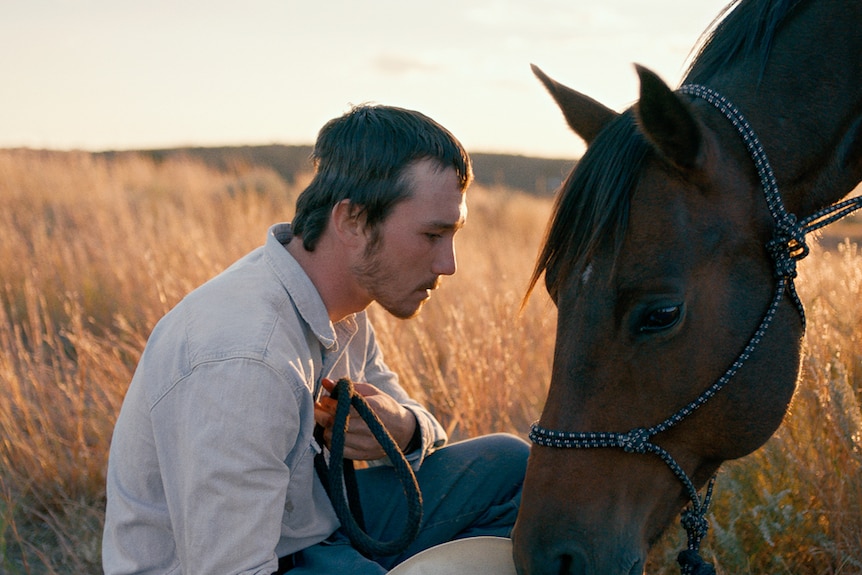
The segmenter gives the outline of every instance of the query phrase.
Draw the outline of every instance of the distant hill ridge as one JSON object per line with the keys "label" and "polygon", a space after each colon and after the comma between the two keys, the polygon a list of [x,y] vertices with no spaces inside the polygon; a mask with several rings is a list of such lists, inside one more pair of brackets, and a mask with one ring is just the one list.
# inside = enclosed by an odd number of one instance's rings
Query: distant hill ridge
{"label": "distant hill ridge", "polygon": [[[577,161],[570,159],[551,159],[502,154],[471,153],[476,183],[490,187],[499,186],[539,195],[552,195]],[[311,171],[310,155],[313,148],[309,145],[270,145],[213,147],[188,147],[165,149],[140,150],[133,152],[150,156],[157,160],[182,155],[197,159],[209,165],[222,170],[238,163],[268,167],[277,173],[288,183],[294,183],[298,173]],[[102,155],[114,155],[127,152],[101,152]]]}

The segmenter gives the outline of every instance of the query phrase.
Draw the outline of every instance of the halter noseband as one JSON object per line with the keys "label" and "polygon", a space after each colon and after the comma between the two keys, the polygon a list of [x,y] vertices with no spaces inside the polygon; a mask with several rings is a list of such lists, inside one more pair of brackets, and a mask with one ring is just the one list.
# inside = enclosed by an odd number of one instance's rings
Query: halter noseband
{"label": "halter noseband", "polygon": [[807,234],[839,219],[862,207],[862,197],[856,197],[823,209],[800,221],[785,209],[774,174],[765,152],[755,133],[740,111],[722,95],[702,85],[688,84],[681,87],[678,92],[704,99],[718,109],[737,128],[756,167],[768,207],[775,223],[773,238],[765,245],[773,261],[777,283],[771,303],[755,332],[738,357],[719,379],[692,401],[660,423],[648,428],[637,428],[624,433],[610,432],[572,432],[547,429],[537,422],[532,425],[529,437],[532,442],[540,446],[560,448],[620,448],[629,453],[652,453],[660,457],[684,486],[692,505],[681,513],[681,523],[687,534],[687,549],[680,553],[678,559],[683,575],[706,575],[715,573],[714,568],[699,556],[700,543],[710,527],[705,516],[712,496],[715,477],[710,478],[703,500],[690,478],[669,452],[651,441],[653,437],[677,425],[719,392],[742,367],[762,340],[776,313],[784,294],[788,294],[799,312],[804,330],[805,324],[804,309],[795,289],[796,263],[810,252],[804,238]]}

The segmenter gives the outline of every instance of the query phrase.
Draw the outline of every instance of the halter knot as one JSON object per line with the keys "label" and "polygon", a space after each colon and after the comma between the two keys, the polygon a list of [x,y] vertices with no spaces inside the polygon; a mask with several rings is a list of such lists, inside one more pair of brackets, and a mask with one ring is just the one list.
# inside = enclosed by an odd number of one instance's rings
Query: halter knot
{"label": "halter knot", "polygon": [[795,215],[788,213],[777,224],[773,239],[766,243],[766,248],[774,263],[776,277],[794,279],[797,275],[796,262],[808,255],[809,251],[805,237],[806,231],[798,222]]}
{"label": "halter knot", "polygon": [[646,453],[648,442],[650,436],[647,429],[643,428],[635,428],[626,433],[620,435],[618,441],[620,447],[627,453]]}
{"label": "halter knot", "polygon": [[689,536],[690,541],[700,541],[707,535],[709,528],[709,523],[704,514],[700,509],[689,507],[681,513],[680,522],[686,532]]}

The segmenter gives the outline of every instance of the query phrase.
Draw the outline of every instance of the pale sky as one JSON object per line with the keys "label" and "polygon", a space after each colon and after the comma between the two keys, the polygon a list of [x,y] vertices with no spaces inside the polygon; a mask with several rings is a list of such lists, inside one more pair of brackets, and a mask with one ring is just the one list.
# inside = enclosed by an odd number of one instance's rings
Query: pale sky
{"label": "pale sky", "polygon": [[552,77],[620,111],[638,97],[634,61],[650,68],[676,87],[693,44],[729,0],[438,0],[434,2],[319,0],[0,0],[0,147],[102,150],[216,145],[311,144],[324,122],[345,112],[353,104],[372,102],[417,109],[449,128],[471,152],[494,152],[565,158],[579,156],[584,149],[528,66],[534,62]]}

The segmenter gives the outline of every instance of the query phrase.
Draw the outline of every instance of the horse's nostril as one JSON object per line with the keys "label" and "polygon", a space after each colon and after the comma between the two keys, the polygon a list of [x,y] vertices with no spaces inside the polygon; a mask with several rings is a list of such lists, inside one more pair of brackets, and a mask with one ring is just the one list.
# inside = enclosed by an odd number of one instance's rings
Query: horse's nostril
{"label": "horse's nostril", "polygon": [[644,563],[642,559],[634,558],[629,554],[615,555],[610,553],[611,558],[605,557],[606,561],[588,562],[585,554],[577,549],[567,549],[556,556],[556,560],[549,565],[547,569],[540,572],[545,573],[555,573],[559,575],[605,575],[609,574],[620,575],[644,575]]}
{"label": "horse's nostril", "polygon": [[572,560],[571,556],[567,555],[563,555],[560,559],[560,566],[559,575],[566,575],[571,573],[571,566]]}
{"label": "horse's nostril", "polygon": [[571,554],[567,553],[560,555],[559,560],[559,575],[586,575],[587,571],[586,561],[583,555],[579,552],[575,552]]}

